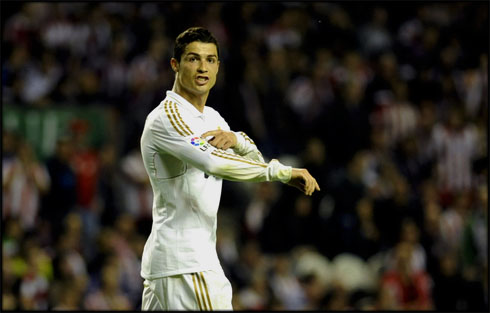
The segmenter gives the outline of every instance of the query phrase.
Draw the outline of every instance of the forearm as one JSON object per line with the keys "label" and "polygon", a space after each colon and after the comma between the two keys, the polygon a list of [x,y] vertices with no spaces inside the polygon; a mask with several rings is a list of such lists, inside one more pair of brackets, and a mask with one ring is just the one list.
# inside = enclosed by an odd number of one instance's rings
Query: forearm
{"label": "forearm", "polygon": [[235,181],[247,181],[251,182],[274,181],[280,181],[285,183],[289,181],[291,177],[292,168],[289,166],[285,166],[275,159],[268,163],[261,161],[252,160],[234,153],[215,148],[208,144],[201,148],[207,150],[203,153],[191,148],[186,147],[188,151],[183,153],[179,157],[187,162],[207,173],[225,179]]}
{"label": "forearm", "polygon": [[218,159],[211,158],[210,161],[213,164],[208,169],[211,174],[224,179],[235,181],[262,182],[265,181],[278,181],[286,183],[291,179],[292,167],[283,165],[278,160],[273,160],[268,163],[252,161],[240,156],[227,153],[219,152],[214,151],[211,155]]}

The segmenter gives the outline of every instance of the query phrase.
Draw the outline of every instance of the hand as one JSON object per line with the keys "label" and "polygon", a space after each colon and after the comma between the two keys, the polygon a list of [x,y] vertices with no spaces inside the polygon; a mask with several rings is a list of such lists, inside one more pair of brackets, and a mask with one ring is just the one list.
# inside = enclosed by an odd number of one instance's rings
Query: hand
{"label": "hand", "polygon": [[293,168],[290,181],[286,184],[295,187],[301,191],[306,195],[311,196],[315,190],[320,191],[320,188],[315,178],[313,178],[309,172],[305,169]]}
{"label": "hand", "polygon": [[214,131],[209,131],[202,134],[200,138],[205,138],[209,136],[213,136],[214,137],[209,140],[208,139],[208,143],[217,148],[225,150],[229,148],[233,148],[237,144],[237,140],[236,136],[233,132],[220,130],[212,130]]}

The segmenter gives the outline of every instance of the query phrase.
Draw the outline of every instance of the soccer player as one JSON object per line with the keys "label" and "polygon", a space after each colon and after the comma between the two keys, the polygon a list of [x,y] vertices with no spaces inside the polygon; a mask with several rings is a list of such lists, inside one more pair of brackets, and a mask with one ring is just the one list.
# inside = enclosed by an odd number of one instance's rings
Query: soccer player
{"label": "soccer player", "polygon": [[186,30],[176,38],[173,58],[169,61],[175,73],[175,80],[172,90],[166,92],[166,97],[147,117],[141,139],[141,151],[145,167],[150,179],[154,195],[152,214],[153,219],[151,232],[144,247],[141,274],[144,279],[144,288],[142,298],[142,310],[232,310],[232,292],[231,285],[221,268],[216,249],[217,212],[221,195],[222,179],[253,182],[278,181],[294,186],[307,195],[321,189],[307,170],[284,165],[275,159],[267,163],[252,140],[245,133],[231,131],[229,126],[217,111],[205,105],[211,88],[215,85],[220,62],[218,42],[208,30],[197,26]]}

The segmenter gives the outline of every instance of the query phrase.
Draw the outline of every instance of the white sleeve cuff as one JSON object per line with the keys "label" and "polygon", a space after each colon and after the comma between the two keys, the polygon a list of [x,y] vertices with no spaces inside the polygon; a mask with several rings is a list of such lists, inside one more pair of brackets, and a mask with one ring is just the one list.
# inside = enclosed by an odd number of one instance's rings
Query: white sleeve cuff
{"label": "white sleeve cuff", "polygon": [[267,170],[267,181],[279,181],[283,183],[286,183],[290,181],[292,173],[292,167],[290,166],[286,166],[282,164],[278,161],[278,160],[274,159],[269,162]]}

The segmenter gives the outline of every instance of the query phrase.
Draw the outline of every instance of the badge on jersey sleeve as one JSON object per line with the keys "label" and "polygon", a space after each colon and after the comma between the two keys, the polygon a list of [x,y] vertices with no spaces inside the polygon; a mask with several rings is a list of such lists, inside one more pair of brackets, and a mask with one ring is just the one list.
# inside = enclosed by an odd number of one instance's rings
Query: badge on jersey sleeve
{"label": "badge on jersey sleeve", "polygon": [[210,146],[206,141],[199,137],[194,137],[190,139],[190,142],[193,146],[198,147],[203,151],[206,151],[209,147]]}

